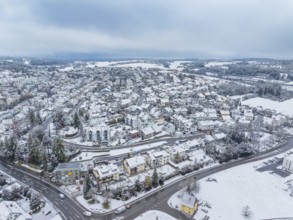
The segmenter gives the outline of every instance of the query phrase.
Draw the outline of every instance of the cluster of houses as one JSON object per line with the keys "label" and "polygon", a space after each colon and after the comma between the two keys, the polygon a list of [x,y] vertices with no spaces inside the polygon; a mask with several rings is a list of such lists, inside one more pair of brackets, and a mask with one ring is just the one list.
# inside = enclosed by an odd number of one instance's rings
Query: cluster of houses
{"label": "cluster of houses", "polygon": [[119,181],[121,175],[132,176],[137,175],[146,171],[150,169],[158,168],[171,163],[172,166],[180,161],[188,160],[188,155],[191,151],[196,149],[203,148],[205,144],[204,139],[193,139],[195,140],[188,141],[170,146],[165,145],[158,149],[150,150],[140,154],[135,155],[129,158],[125,158],[121,160],[116,160],[108,162],[103,161],[99,162],[94,159],[89,163],[78,162],[60,163],[54,172],[55,174],[55,181],[60,184],[65,185],[69,185],[76,184],[80,180],[85,177],[86,174],[90,169],[98,182],[105,183],[111,181]]}

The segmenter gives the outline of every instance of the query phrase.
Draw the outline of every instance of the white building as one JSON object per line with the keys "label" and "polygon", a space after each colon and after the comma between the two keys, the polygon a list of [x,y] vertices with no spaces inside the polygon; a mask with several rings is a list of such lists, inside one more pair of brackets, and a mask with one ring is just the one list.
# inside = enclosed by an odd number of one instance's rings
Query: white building
{"label": "white building", "polygon": [[130,126],[134,129],[135,129],[139,130],[142,126],[142,120],[139,118],[140,117],[136,115],[132,115],[128,114],[125,119],[125,123]]}
{"label": "white building", "polygon": [[284,158],[283,160],[283,164],[282,164],[284,169],[289,170],[287,171],[293,172],[293,154],[291,154],[291,155]]}
{"label": "white building", "polygon": [[215,126],[215,122],[208,120],[206,121],[199,121],[198,124],[198,130],[205,131],[209,131],[213,130]]}
{"label": "white building", "polygon": [[89,141],[93,141],[103,143],[108,143],[110,139],[110,127],[105,124],[101,124],[101,125],[90,127],[86,127],[84,128],[84,132],[86,136],[86,140]]}
{"label": "white building", "polygon": [[119,181],[120,172],[121,172],[117,165],[113,164],[104,165],[103,163],[103,165],[99,165],[93,168],[93,172],[96,178],[100,180],[100,181],[115,180]]}
{"label": "white building", "polygon": [[244,113],[244,118],[249,121],[252,121],[254,117],[254,115],[252,111],[253,110],[245,110]]}
{"label": "white building", "polygon": [[168,163],[170,159],[170,155],[165,151],[149,151],[151,152],[147,152],[146,161],[147,163],[151,168],[158,167],[162,166]]}

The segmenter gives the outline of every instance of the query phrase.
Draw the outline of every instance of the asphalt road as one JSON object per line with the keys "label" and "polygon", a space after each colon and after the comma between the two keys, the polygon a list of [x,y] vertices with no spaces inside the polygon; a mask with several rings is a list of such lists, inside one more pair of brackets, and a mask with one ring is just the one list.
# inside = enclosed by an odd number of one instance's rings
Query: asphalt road
{"label": "asphalt road", "polygon": [[[203,170],[197,171],[184,176],[179,180],[166,185],[162,188],[158,188],[158,191],[152,193],[146,197],[132,203],[132,207],[119,215],[119,217],[122,217],[127,220],[131,220],[145,212],[145,211],[154,209],[163,211],[173,216],[177,219],[188,219],[179,212],[169,207],[167,203],[168,199],[176,192],[186,186],[186,179],[190,177],[195,177],[199,180],[218,172],[240,165],[264,159],[274,156],[291,149],[293,146],[293,138],[290,138],[286,143],[279,146],[266,152],[253,155],[244,159],[236,160]],[[14,177],[16,179],[26,184],[35,189],[42,194],[54,204],[66,217],[65,219],[90,219],[82,215],[84,209],[74,201],[66,197],[64,200],[59,198],[59,191],[49,184],[44,182],[37,178],[24,173],[8,165],[7,166],[2,160],[0,163],[0,169]],[[108,220],[113,219],[117,216],[113,212],[107,215],[103,214],[93,214],[92,219]]]}
{"label": "asphalt road", "polygon": [[14,178],[20,181],[39,192],[40,193],[45,197],[66,216],[66,218],[62,215],[63,219],[77,220],[78,219],[84,219],[83,212],[84,210],[80,207],[73,201],[70,198],[66,197],[63,199],[59,198],[59,196],[60,192],[49,184],[42,181],[37,177],[33,177],[16,169],[11,167],[10,165],[6,165],[2,160],[0,163],[0,170],[10,175]]}
{"label": "asphalt road", "polygon": [[198,171],[185,176],[177,182],[165,187],[165,188],[143,200],[142,202],[135,202],[132,208],[121,214],[124,218],[123,219],[127,220],[131,220],[137,217],[147,210],[158,210],[162,211],[171,215],[177,219],[190,219],[183,215],[179,212],[169,207],[167,203],[170,197],[175,193],[186,186],[187,182],[187,178],[194,177],[198,180],[202,179],[218,172],[237,166],[265,159],[270,157],[275,156],[281,153],[289,150],[293,148],[293,138],[290,138],[288,142],[282,145],[277,148],[269,150],[265,153],[256,154],[247,158],[242,159],[228,162],[218,166],[203,170]]}

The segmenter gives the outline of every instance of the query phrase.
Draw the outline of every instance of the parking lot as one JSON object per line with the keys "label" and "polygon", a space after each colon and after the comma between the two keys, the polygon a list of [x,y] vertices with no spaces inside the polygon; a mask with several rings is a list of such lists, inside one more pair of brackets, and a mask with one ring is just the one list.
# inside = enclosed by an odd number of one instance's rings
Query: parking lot
{"label": "parking lot", "polygon": [[267,171],[272,173],[272,174],[274,173],[284,178],[290,175],[291,173],[287,171],[282,169],[278,169],[277,167],[282,166],[282,164],[283,160],[279,160],[273,159],[275,160],[268,160],[264,162],[262,167],[255,169],[260,172],[265,172]]}

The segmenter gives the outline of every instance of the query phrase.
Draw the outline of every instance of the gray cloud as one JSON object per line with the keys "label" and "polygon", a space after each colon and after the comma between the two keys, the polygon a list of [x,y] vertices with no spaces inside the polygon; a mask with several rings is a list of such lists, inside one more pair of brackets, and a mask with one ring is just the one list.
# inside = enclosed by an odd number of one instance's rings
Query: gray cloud
{"label": "gray cloud", "polygon": [[85,1],[77,0],[44,0],[40,1],[36,0],[0,0],[0,55],[41,55],[61,53],[97,53],[118,54],[122,56],[143,56],[182,57],[213,57],[217,58],[236,57],[258,57],[262,56],[276,58],[293,58],[293,1],[289,0],[276,1],[276,0],[164,0],[157,1],[153,0],[136,1],[132,0],[102,0],[98,1],[90,0]]}

